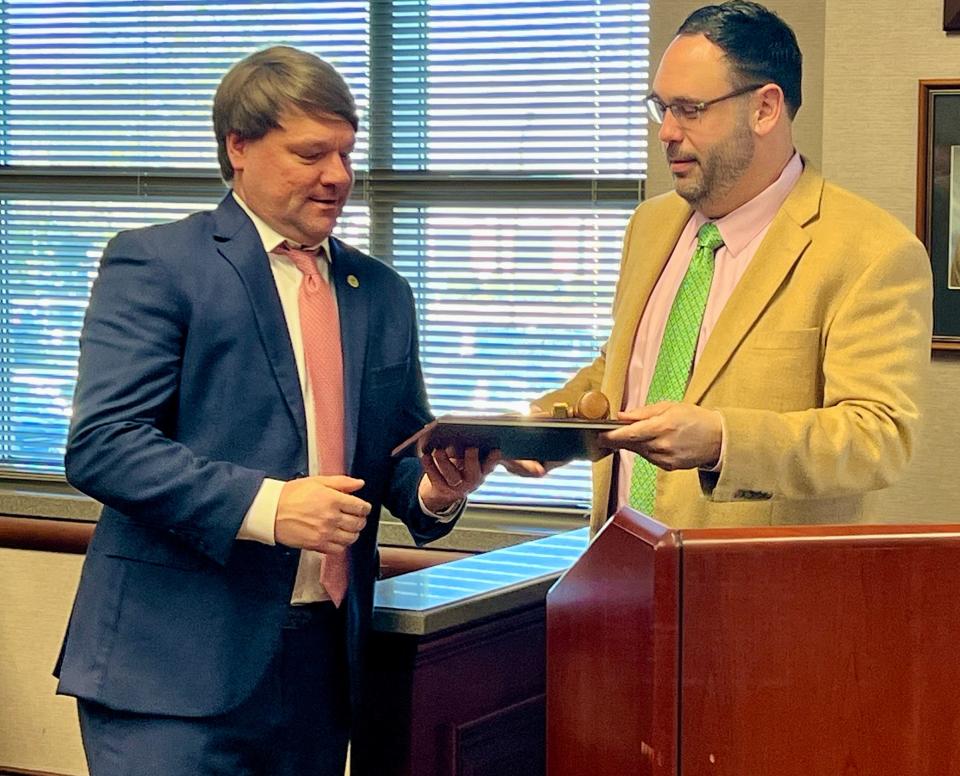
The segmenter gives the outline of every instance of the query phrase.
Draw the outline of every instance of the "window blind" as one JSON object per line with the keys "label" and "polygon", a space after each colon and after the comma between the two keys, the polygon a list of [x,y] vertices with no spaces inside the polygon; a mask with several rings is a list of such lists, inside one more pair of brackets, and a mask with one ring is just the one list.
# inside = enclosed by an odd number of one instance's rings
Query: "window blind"
{"label": "window blind", "polygon": [[[211,96],[227,67],[255,49],[281,42],[311,50],[335,64],[353,89],[363,116],[354,160],[359,180],[337,236],[390,262],[410,281],[416,295],[424,370],[434,412],[498,412],[519,409],[594,358],[606,337],[623,227],[640,196],[647,155],[643,97],[648,90],[648,3],[605,0],[514,1],[375,0],[198,3],[181,0],[0,0],[0,348],[0,467],[15,472],[59,474],[75,376],[77,336],[101,248],[117,230],[166,221],[215,204],[224,191],[218,179],[210,119]],[[479,502],[584,508],[589,500],[589,469],[574,464],[537,483],[497,473],[476,496]]]}
{"label": "window blind", "polygon": [[393,4],[390,66],[392,70],[392,169],[471,170],[629,176],[643,174],[645,161],[643,98],[647,92],[648,26],[646,3],[572,0],[534,1],[487,0],[467,3],[450,0],[396,0]]}
{"label": "window blind", "polygon": [[[429,395],[435,412],[495,413],[526,410],[530,399],[561,385],[572,373],[594,359],[607,334],[623,229],[637,196],[637,187],[625,186],[607,202],[599,200],[603,182],[643,177],[646,162],[644,98],[647,92],[648,14],[647,3],[572,0],[456,2],[452,0],[395,0],[383,25],[390,31],[373,72],[374,89],[390,71],[388,127],[371,152],[375,170],[386,166],[393,177],[373,183],[375,194],[394,205],[382,219],[385,249],[412,284],[419,304],[421,352]],[[497,471],[472,498],[480,502],[585,507],[589,502],[589,466],[576,463],[532,484]],[[423,173],[430,190],[414,194],[407,176]],[[375,132],[381,117],[373,114]],[[544,196],[555,200],[544,208]]]}
{"label": "window blind", "polygon": [[76,377],[77,339],[100,252],[114,232],[182,216],[194,209],[188,203],[170,206],[156,205],[147,210],[141,203],[71,201],[5,200],[0,211],[0,237],[2,241],[2,270],[0,276],[0,350],[0,454],[7,465],[28,472],[58,471],[62,468],[64,434],[70,415],[71,398]]}
{"label": "window blind", "polygon": [[[630,211],[581,208],[435,208],[404,208],[397,210],[394,256],[395,267],[407,276],[419,301],[421,353],[429,396],[436,413],[474,412],[479,413],[526,412],[530,400],[561,385],[567,377],[596,358],[598,344],[606,338],[623,226]],[[589,489],[589,467],[583,464],[564,468],[533,486],[499,471],[477,493],[474,500],[497,503],[583,504]]]}
{"label": "window blind", "polygon": [[[212,96],[223,74],[237,60],[259,48],[282,42],[316,52],[336,65],[350,85],[360,108],[365,112],[368,96],[368,3],[361,0],[316,2],[232,2],[202,3],[191,0],[73,0],[3,0],[2,5],[3,89],[0,95],[4,120],[0,160],[3,164],[144,168],[178,167],[216,169],[216,150],[211,128]],[[366,148],[361,144],[354,159],[362,168],[365,164]]]}
{"label": "window blind", "polygon": [[[119,231],[171,221],[211,207],[211,202],[161,202],[66,200],[6,200],[0,201],[0,242],[2,257],[0,269],[0,459],[6,467],[21,472],[46,473],[62,472],[65,436],[71,413],[71,401],[77,374],[78,336],[99,259],[108,240]],[[369,225],[365,207],[352,206],[342,216],[340,234],[364,251]]]}

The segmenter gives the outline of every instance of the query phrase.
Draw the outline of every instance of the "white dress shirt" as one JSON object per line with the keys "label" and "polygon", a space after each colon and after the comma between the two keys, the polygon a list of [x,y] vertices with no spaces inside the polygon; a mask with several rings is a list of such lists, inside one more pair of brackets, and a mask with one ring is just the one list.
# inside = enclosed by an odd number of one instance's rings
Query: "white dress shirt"
{"label": "white dress shirt", "polygon": [[[320,462],[316,442],[313,394],[307,375],[304,350],[299,320],[299,290],[303,274],[287,256],[271,252],[284,240],[299,248],[299,243],[289,240],[275,231],[252,211],[234,191],[232,196],[253,222],[269,260],[293,349],[302,394],[306,420],[308,455],[308,475],[314,476],[320,473]],[[280,494],[285,482],[269,478],[265,478],[241,525],[237,538],[275,545],[275,523]],[[321,552],[302,550],[291,602],[298,604],[330,600],[320,581]],[[318,261],[318,272],[325,281],[330,282],[330,259],[329,240],[325,239],[320,244],[326,258]],[[420,507],[442,523],[457,518],[465,502],[459,502],[443,513],[437,514],[425,509],[421,500]],[[335,288],[331,285],[335,302],[336,298]]]}

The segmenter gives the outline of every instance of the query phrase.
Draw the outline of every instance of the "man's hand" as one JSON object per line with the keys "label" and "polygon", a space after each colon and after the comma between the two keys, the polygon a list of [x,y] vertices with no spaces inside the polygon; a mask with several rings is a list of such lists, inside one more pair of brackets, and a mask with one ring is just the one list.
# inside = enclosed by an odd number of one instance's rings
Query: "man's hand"
{"label": "man's hand", "polygon": [[543,462],[529,459],[503,459],[500,462],[507,471],[517,476],[535,478],[541,478],[545,476],[552,470],[569,462],[566,461],[547,461]]}
{"label": "man's hand", "polygon": [[719,412],[688,403],[672,402],[661,402],[619,413],[619,420],[634,421],[629,424],[600,435],[600,444],[613,449],[628,449],[645,458],[658,467],[667,470],[714,467],[719,461],[722,439],[722,424]]}
{"label": "man's hand", "polygon": [[364,526],[371,507],[369,503],[350,494],[360,489],[364,484],[363,480],[340,475],[336,476],[315,476],[292,480],[285,483],[280,494],[275,525],[275,539],[277,543],[293,547],[313,550],[332,555],[342,554],[355,542]]}
{"label": "man's hand", "polygon": [[424,451],[419,458],[425,474],[420,483],[419,494],[424,506],[428,511],[439,514],[447,510],[455,503],[463,499],[480,485],[501,459],[499,450],[491,451],[481,462],[478,448],[467,448],[461,457],[457,455],[457,451],[452,448]]}
{"label": "man's hand", "polygon": [[[504,459],[499,462],[510,473],[516,476],[532,478],[543,478],[553,469],[566,464],[569,461],[541,461],[529,459]],[[551,413],[535,404],[531,404],[528,415],[533,418],[551,418]]]}

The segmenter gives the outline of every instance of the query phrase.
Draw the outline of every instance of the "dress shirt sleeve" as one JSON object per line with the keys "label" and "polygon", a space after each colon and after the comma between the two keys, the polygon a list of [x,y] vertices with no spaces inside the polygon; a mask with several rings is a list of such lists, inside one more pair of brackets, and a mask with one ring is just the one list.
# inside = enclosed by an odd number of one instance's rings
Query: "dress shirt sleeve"
{"label": "dress shirt sleeve", "polygon": [[250,507],[245,515],[237,535],[238,539],[255,541],[269,545],[275,545],[275,525],[278,505],[282,489],[285,484],[283,481],[265,478]]}
{"label": "dress shirt sleeve", "polygon": [[424,514],[432,517],[440,523],[448,523],[453,521],[459,517],[463,511],[467,502],[467,499],[460,499],[449,506],[445,509],[438,512],[434,512],[426,508],[422,499],[418,494],[419,505]]}
{"label": "dress shirt sleeve", "polygon": [[719,479],[720,474],[723,468],[726,453],[727,437],[726,422],[721,412],[720,414],[721,426],[721,448],[719,457],[717,463],[712,467],[707,468],[703,467],[698,469],[698,474],[703,491],[708,494],[713,492]]}

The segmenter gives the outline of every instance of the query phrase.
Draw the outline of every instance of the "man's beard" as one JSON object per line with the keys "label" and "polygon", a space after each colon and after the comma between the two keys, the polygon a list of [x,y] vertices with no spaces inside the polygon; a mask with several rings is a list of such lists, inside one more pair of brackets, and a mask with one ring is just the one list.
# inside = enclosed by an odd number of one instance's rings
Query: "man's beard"
{"label": "man's beard", "polygon": [[[705,202],[712,200],[719,200],[735,186],[752,161],[755,149],[755,138],[746,122],[738,124],[732,135],[725,141],[712,149],[707,157],[693,157],[701,172],[699,178],[693,177],[683,178],[675,177],[675,186],[677,193],[696,209]],[[679,150],[679,145],[667,147],[667,159],[686,158]]]}

